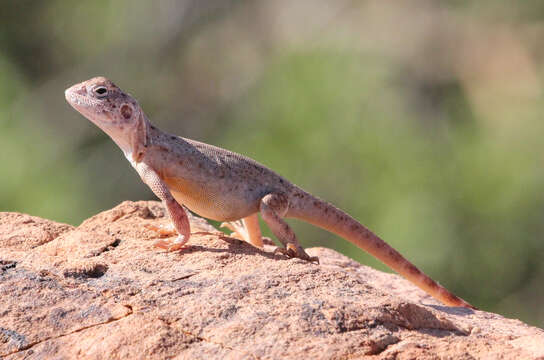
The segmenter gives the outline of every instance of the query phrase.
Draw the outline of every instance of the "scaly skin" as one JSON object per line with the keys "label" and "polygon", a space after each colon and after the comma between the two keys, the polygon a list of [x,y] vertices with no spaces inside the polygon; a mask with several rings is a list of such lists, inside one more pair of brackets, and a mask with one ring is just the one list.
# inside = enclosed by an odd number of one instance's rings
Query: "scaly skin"
{"label": "scaly skin", "polygon": [[171,220],[173,228],[178,235],[175,241],[160,240],[156,245],[171,250],[181,249],[190,237],[189,223],[183,205],[204,217],[224,222],[243,239],[262,249],[262,241],[257,216],[258,212],[285,248],[278,250],[291,257],[296,257],[310,261],[317,261],[316,257],[310,257],[300,245],[295,235],[283,218],[288,217],[298,218],[334,233],[344,238],[370,253],[422,289],[448,306],[475,307],[454,295],[427,276],[386,243],[346,213],[328,203],[309,194],[266,167],[251,159],[236,153],[204,143],[168,134],[151,125],[137,101],[106,78],[97,77],[73,86],[66,90],[65,95],[67,100],[73,107],[103,130],[117,143],[142,179],[164,203]]}

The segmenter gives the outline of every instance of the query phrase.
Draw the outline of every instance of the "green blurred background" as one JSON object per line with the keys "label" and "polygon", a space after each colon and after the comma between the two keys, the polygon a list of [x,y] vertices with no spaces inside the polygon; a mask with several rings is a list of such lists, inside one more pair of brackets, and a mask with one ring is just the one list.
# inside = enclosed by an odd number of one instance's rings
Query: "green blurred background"
{"label": "green blurred background", "polygon": [[[154,199],[112,141],[64,102],[64,88],[97,75],[107,76],[138,99],[150,118],[163,130],[217,145],[254,157],[309,191],[340,206],[377,233],[442,284],[479,307],[544,327],[544,173],[543,168],[544,2],[540,1],[288,1],[61,1],[16,1],[0,2],[0,210],[23,212],[76,225],[86,218],[128,199]],[[328,245],[372,267],[385,268],[358,249],[323,231],[292,221],[305,246]]]}

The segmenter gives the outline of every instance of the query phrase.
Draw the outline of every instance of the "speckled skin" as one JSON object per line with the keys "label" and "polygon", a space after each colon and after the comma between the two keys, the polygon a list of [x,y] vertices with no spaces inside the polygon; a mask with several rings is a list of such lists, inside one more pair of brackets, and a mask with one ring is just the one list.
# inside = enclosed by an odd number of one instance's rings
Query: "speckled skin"
{"label": "speckled skin", "polygon": [[161,242],[157,245],[172,250],[181,248],[190,238],[189,222],[182,205],[207,218],[223,221],[241,237],[258,247],[263,247],[257,217],[258,212],[284,246],[279,251],[289,256],[314,261],[318,259],[308,255],[300,245],[294,233],[283,218],[294,217],[323,228],[348,240],[376,257],[416,285],[447,305],[475,308],[468,303],[454,295],[427,276],[381,239],[345,212],[297,187],[270,169],[247,157],[215,146],[168,134],[152,126],[136,101],[106,78],[97,77],[73,86],[65,91],[67,101],[78,111],[102,129],[116,142],[143,180],[164,203],[178,237],[174,242]]}
{"label": "speckled skin", "polygon": [[259,211],[260,200],[269,193],[292,193],[295,187],[279,175],[253,160],[244,156],[211,145],[188,139],[167,134],[151,126],[149,134],[151,144],[148,148],[142,160],[155,169],[168,186],[176,199],[193,211],[205,217],[220,221],[230,221],[243,218]]}

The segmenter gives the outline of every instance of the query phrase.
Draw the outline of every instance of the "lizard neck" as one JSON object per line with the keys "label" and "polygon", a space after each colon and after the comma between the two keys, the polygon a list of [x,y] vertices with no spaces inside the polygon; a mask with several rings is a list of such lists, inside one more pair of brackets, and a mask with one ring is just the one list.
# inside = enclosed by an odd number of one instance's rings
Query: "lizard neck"
{"label": "lizard neck", "polygon": [[131,145],[122,149],[125,156],[133,166],[142,161],[146,158],[146,154],[155,147],[164,143],[164,139],[168,137],[168,134],[162,131],[150,123],[147,117],[143,115],[144,118],[138,127],[133,137],[134,141],[132,141]]}

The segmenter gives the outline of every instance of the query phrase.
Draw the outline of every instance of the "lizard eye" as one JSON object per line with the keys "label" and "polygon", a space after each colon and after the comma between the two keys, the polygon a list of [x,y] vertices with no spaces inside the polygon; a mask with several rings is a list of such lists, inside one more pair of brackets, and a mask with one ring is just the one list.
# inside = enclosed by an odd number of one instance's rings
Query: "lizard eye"
{"label": "lizard eye", "polygon": [[97,97],[100,98],[105,97],[107,93],[108,92],[106,87],[104,86],[98,86],[93,89],[93,90]]}

